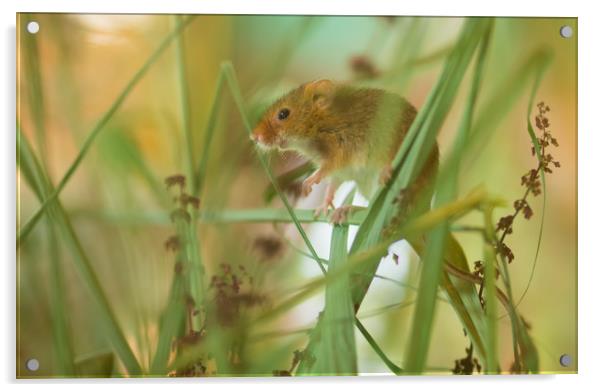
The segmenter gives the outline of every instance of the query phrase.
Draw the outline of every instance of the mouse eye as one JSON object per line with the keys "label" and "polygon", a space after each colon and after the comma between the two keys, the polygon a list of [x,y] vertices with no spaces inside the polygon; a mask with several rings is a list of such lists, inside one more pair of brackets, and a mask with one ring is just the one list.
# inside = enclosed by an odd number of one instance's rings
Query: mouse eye
{"label": "mouse eye", "polygon": [[289,117],[290,111],[290,110],[286,108],[282,109],[281,109],[278,114],[278,119],[280,120],[284,120]]}

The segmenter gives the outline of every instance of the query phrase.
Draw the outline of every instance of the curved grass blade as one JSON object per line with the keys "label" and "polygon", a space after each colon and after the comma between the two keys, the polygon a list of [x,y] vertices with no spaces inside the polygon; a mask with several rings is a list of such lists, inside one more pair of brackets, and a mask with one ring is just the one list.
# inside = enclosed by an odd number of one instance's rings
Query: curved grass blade
{"label": "curved grass blade", "polygon": [[[450,108],[461,78],[464,73],[471,55],[480,37],[475,29],[479,27],[479,21],[470,19],[466,24],[454,50],[448,59],[445,67],[437,83],[431,92],[424,107],[420,110],[401,146],[393,162],[393,175],[388,185],[379,192],[370,205],[367,217],[360,227],[352,245],[351,254],[372,246],[380,241],[382,231],[394,214],[392,207],[398,194],[410,184],[411,180],[417,176],[424,160],[424,151],[429,152],[434,143],[435,136]],[[369,276],[354,287],[354,305],[358,308],[366,293],[371,281]],[[370,276],[376,271],[381,257],[377,257],[372,263],[367,264],[361,272]]]}
{"label": "curved grass blade", "polygon": [[[73,352],[71,340],[71,334],[66,317],[67,311],[64,307],[65,299],[62,271],[60,269],[60,256],[57,241],[57,232],[51,221],[48,219],[48,244],[50,252],[50,274],[49,278],[50,288],[49,304],[52,318],[52,331],[57,368],[57,374],[66,377],[75,375]],[[20,171],[24,176],[28,184],[33,190],[37,198],[41,201],[49,192],[49,183],[27,140],[23,138],[19,127],[17,124],[18,156],[18,162]],[[18,259],[19,261],[19,250],[17,250]]]}
{"label": "curved grass blade", "polygon": [[[48,208],[49,216],[66,245],[72,254],[75,265],[84,284],[90,293],[96,308],[98,320],[108,340],[112,345],[131,376],[141,375],[142,370],[125,337],[110,306],[109,302],[94,272],[89,259],[74,230],[66,213],[58,200],[53,200]],[[24,134],[17,128],[17,143],[19,162],[19,167],[26,167],[25,171],[31,173],[25,178],[42,179],[47,178],[36,158]],[[48,195],[55,191],[48,181]],[[40,184],[32,186],[38,188]]]}
{"label": "curved grass blade", "polygon": [[369,333],[362,323],[356,317],[355,322],[356,326],[360,331],[364,337],[375,351],[379,357],[385,364],[395,375],[399,375],[403,373],[403,369],[393,363],[386,355],[383,351],[378,345],[374,339]]}
{"label": "curved grass blade", "polygon": [[[449,229],[449,221],[443,221],[427,235],[427,240],[414,318],[411,326],[410,341],[405,361],[406,370],[411,373],[421,373],[425,368],[435,310],[437,290],[443,276],[444,255],[451,236]],[[491,28],[491,23],[488,19],[481,34],[480,51],[478,56],[471,88],[463,118],[456,136],[451,156],[440,177],[437,185],[435,202],[436,206],[447,203],[456,199],[460,164],[472,124],[472,120],[482,74],[483,66],[487,51]]]}
{"label": "curved grass blade", "polygon": [[[57,242],[57,233],[51,221],[47,220],[47,244],[50,264],[49,283],[49,297],[48,304],[51,312],[54,361],[55,373],[64,377],[73,377],[75,373],[72,344],[70,338],[71,334],[66,317],[64,285],[62,272],[60,266],[60,252]],[[27,91],[29,106],[34,124],[36,143],[43,163],[47,164],[47,145],[46,141],[44,92],[40,67],[38,42],[39,36],[31,34],[20,34],[18,42],[22,47],[24,71],[22,75],[27,75],[28,86]],[[38,178],[34,181],[32,174],[26,174],[28,183],[40,201],[48,194],[48,178]],[[24,162],[22,171],[29,173],[35,172],[42,173],[41,166],[35,166],[38,162]],[[20,22],[24,25],[32,20],[29,15],[18,16]],[[28,155],[33,156],[31,149]],[[28,164],[33,166],[27,168]]]}
{"label": "curved grass blade", "polygon": [[[482,310],[474,284],[456,278],[450,275],[447,271],[443,271],[440,284],[445,292],[449,302],[453,308],[467,333],[474,345],[479,355],[483,356],[486,351],[485,348],[484,337],[485,325],[480,314]],[[453,236],[448,236],[443,258],[445,263],[454,267],[461,271],[469,271],[468,263],[461,247]],[[424,247],[424,242],[410,240],[412,247],[421,257],[425,254]]]}

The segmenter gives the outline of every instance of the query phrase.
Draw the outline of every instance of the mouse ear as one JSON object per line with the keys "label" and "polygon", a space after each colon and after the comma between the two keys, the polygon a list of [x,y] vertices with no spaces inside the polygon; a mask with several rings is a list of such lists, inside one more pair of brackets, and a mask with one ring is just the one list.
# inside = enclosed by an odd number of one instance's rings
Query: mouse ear
{"label": "mouse ear", "polygon": [[333,82],[329,80],[323,79],[307,83],[305,87],[304,94],[306,98],[311,100],[316,107],[320,109],[324,109],[328,107],[331,103],[334,96],[335,86]]}

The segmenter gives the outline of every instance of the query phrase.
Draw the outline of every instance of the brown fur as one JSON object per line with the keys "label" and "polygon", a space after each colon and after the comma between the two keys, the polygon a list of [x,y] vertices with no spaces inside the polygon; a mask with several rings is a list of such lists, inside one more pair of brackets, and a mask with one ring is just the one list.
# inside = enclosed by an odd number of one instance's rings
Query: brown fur
{"label": "brown fur", "polygon": [[[253,132],[252,138],[261,145],[268,148],[292,149],[312,160],[319,168],[317,177],[314,177],[309,187],[323,178],[331,176],[336,177],[338,182],[346,180],[355,180],[359,184],[367,179],[356,176],[366,176],[366,168],[378,173],[390,164],[404,139],[416,115],[416,109],[402,97],[379,89],[355,87],[335,84],[327,80],[320,80],[302,85],[288,93],[269,107]],[[431,166],[437,162],[438,153],[436,146],[422,172],[431,174],[432,170]],[[282,109],[289,109],[289,116],[285,119],[279,119],[278,115]]]}

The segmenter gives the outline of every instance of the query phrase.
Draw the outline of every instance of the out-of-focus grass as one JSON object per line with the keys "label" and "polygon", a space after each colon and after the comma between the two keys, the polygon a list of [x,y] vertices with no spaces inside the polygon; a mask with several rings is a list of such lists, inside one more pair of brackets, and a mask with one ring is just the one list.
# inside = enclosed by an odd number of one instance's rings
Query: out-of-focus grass
{"label": "out-of-focus grass", "polygon": [[[26,179],[30,180],[30,186],[36,185],[37,193],[42,205],[30,221],[24,225],[19,232],[17,239],[17,248],[47,209],[50,217],[64,234],[65,240],[72,251],[82,278],[90,291],[95,302],[109,340],[126,367],[130,375],[140,375],[142,370],[126,340],[122,330],[118,325],[109,303],[93,270],[83,247],[79,241],[68,217],[56,199],[83,159],[97,136],[137,83],[170,43],[193,18],[188,18],[187,22],[179,25],[164,41],[135,75],[119,96],[99,121],[88,137],[74,162],[63,177],[57,188],[53,188],[46,178],[48,178],[28,144],[26,138],[20,131],[17,139],[18,149],[18,165],[23,170],[24,164],[28,164]],[[72,374],[73,363],[68,354],[67,341],[66,321],[58,321],[55,334],[61,338],[57,341],[62,345],[56,348],[61,354],[62,370],[71,372],[64,375]],[[63,316],[68,313],[66,309],[62,307],[56,310]],[[31,94],[36,101],[42,95]],[[65,359],[72,363],[64,363]],[[59,283],[55,283],[57,290]],[[56,305],[63,305],[64,301]],[[37,103],[36,107],[42,106]],[[58,292],[57,296],[62,297]]]}
{"label": "out-of-focus grass", "polygon": [[[243,149],[244,143],[237,142],[234,151],[224,147],[224,141],[246,139],[253,123],[281,81],[295,49],[289,42],[302,43],[320,23],[320,18],[307,18],[290,30],[270,71],[257,78],[265,89],[251,88],[244,94],[237,76],[240,71],[227,61],[220,66],[215,86],[201,86],[203,90],[214,91],[203,126],[195,128],[192,117],[197,108],[191,104],[189,55],[182,34],[194,18],[176,16],[175,26],[97,122],[55,189],[52,185],[45,160],[39,160],[21,130],[18,134],[19,172],[42,205],[27,223],[19,226],[18,248],[31,238],[32,231],[41,216],[47,216],[52,274],[50,306],[53,317],[53,343],[58,359],[51,373],[58,376],[81,375],[166,375],[169,370],[175,374],[270,375],[292,354],[276,344],[257,354],[259,359],[249,359],[246,347],[253,341],[250,332],[272,322],[324,288],[325,308],[314,329],[300,339],[294,333],[281,335],[303,349],[296,352],[287,373],[318,375],[357,374],[361,353],[355,348],[354,327],[359,331],[385,367],[395,374],[422,373],[437,368],[428,364],[429,347],[435,322],[435,300],[445,294],[489,374],[503,370],[499,357],[499,324],[494,303],[500,298],[510,314],[516,363],[521,362],[523,372],[539,372],[537,350],[524,322],[516,310],[506,260],[498,260],[493,245],[483,242],[486,269],[483,282],[472,276],[464,250],[451,234],[451,224],[466,214],[486,211],[485,220],[490,238],[493,228],[491,212],[500,202],[481,189],[462,197],[458,191],[459,178],[477,152],[534,77],[538,81],[550,59],[549,51],[538,49],[483,101],[477,93],[481,84],[493,27],[490,19],[468,18],[454,43],[425,56],[421,50],[428,24],[421,17],[404,20],[404,38],[397,43],[390,69],[368,83],[397,91],[406,89],[419,67],[445,59],[443,69],[396,156],[392,181],[377,193],[367,208],[354,211],[346,223],[360,227],[348,252],[348,225],[333,227],[329,260],[320,258],[305,224],[327,221],[325,217],[314,218],[312,210],[296,209],[282,189],[302,174],[301,170],[281,179],[274,175],[268,157],[259,151],[242,157],[226,153]],[[186,193],[201,198],[201,210],[187,208],[190,222],[181,215],[171,215],[182,247],[166,262],[185,267],[169,274],[166,295],[161,298],[161,313],[156,320],[143,319],[134,331],[119,324],[102,283],[89,260],[94,257],[80,241],[71,221],[80,218],[128,229],[169,226],[169,196],[126,129],[111,122],[142,77],[153,68],[173,41],[175,45],[174,67],[179,98],[179,139],[181,155],[176,166],[186,175]],[[291,290],[288,296],[273,295],[270,306],[216,304],[221,292],[213,284],[221,265],[244,265],[253,270],[247,273],[261,282],[267,271],[253,262],[253,251],[240,252],[241,242],[235,235],[237,225],[269,223],[278,231],[280,225],[292,223],[307,250],[299,250],[314,260],[324,276]],[[414,307],[405,360],[398,364],[387,356],[388,347],[379,345],[366,326],[355,316],[373,280],[381,277],[375,271],[391,243],[406,238],[423,260],[416,300],[406,301]],[[162,211],[101,211],[62,207],[58,197],[96,144],[103,155],[121,157],[114,170],[130,171],[140,176]],[[75,360],[71,337],[78,334],[65,319],[69,311],[61,258],[67,248],[85,286],[92,295],[101,329],[124,368],[114,368],[110,352]],[[416,210],[398,226],[389,227],[397,213],[396,196],[414,181],[454,105],[465,108],[450,154],[443,162],[432,211]],[[269,190],[285,208],[205,209],[204,197],[217,191],[227,194],[237,160],[258,161],[271,186]],[[35,77],[28,93],[40,156],[44,156],[45,141],[43,93],[36,46],[28,44],[24,72]],[[226,301],[263,301],[261,283],[245,281],[246,271],[229,278],[236,295],[226,297]],[[217,251],[210,241],[209,227],[222,235],[224,249]],[[482,310],[474,284],[484,285],[488,306]],[[503,266],[504,292],[495,286],[496,265]],[[473,78],[466,99],[458,99],[463,79]],[[226,309],[237,324],[226,327],[219,321]],[[222,160],[223,175],[210,172],[211,161]],[[197,129],[203,142],[198,150],[194,142]],[[140,294],[141,298],[157,295],[154,289]],[[143,352],[153,354],[145,362]]]}
{"label": "out-of-focus grass", "polygon": [[34,226],[37,221],[42,215],[47,205],[55,199],[61,192],[77,169],[98,135],[104,128],[111,118],[119,108],[132,90],[149,69],[158,59],[163,52],[169,45],[173,39],[177,37],[186,26],[192,21],[193,17],[189,17],[186,21],[178,26],[158,47],[156,51],[152,54],[141,68],[136,73],[110,107],[99,120],[84,142],[78,155],[62,178],[55,190],[43,201],[42,205],[29,221],[20,229],[17,238],[17,245],[23,240]]}
{"label": "out-of-focus grass", "polygon": [[[424,266],[421,277],[414,320],[412,327],[412,333],[406,361],[409,373],[421,373],[426,365],[426,358],[428,351],[438,284],[442,280],[445,248],[450,236],[449,223],[444,221],[435,228],[427,237],[426,250],[424,257]],[[473,115],[489,40],[492,21],[483,20],[478,33],[472,32],[467,28],[465,33],[467,37],[473,38],[472,43],[469,38],[462,49],[470,54],[480,43],[481,49],[477,61],[470,93],[463,118],[456,136],[453,150],[448,163],[449,167],[444,168],[439,177],[436,189],[435,206],[454,200],[457,196],[458,181],[460,164],[465,148],[472,122]],[[478,313],[470,313],[471,325],[464,324],[476,343],[482,340],[481,331],[469,328],[469,326],[478,328],[480,323]],[[475,291],[464,300],[468,302],[475,297]],[[452,78],[456,75],[462,75],[464,72],[452,72]],[[464,60],[464,68],[470,60],[470,56]],[[482,346],[481,350],[486,352]]]}
{"label": "out-of-focus grass", "polygon": [[[131,375],[137,375],[141,374],[141,368],[126,340],[123,332],[117,322],[111,307],[86,254],[60,202],[52,200],[48,208],[48,214],[53,223],[61,233],[63,240],[72,253],[81,277],[89,291],[93,299],[107,339],[112,345]],[[19,166],[28,180],[33,180],[32,184],[39,190],[40,202],[48,198],[54,191],[27,140],[23,134],[18,129],[18,156]],[[62,345],[55,349],[65,353],[60,356],[62,360],[69,360],[68,350],[68,340],[69,330],[65,330],[67,324],[64,320],[54,326],[59,329],[54,333],[62,337],[58,342]],[[61,367],[67,371],[72,370],[74,363],[62,363]],[[67,309],[57,304],[62,316],[69,314]]]}

